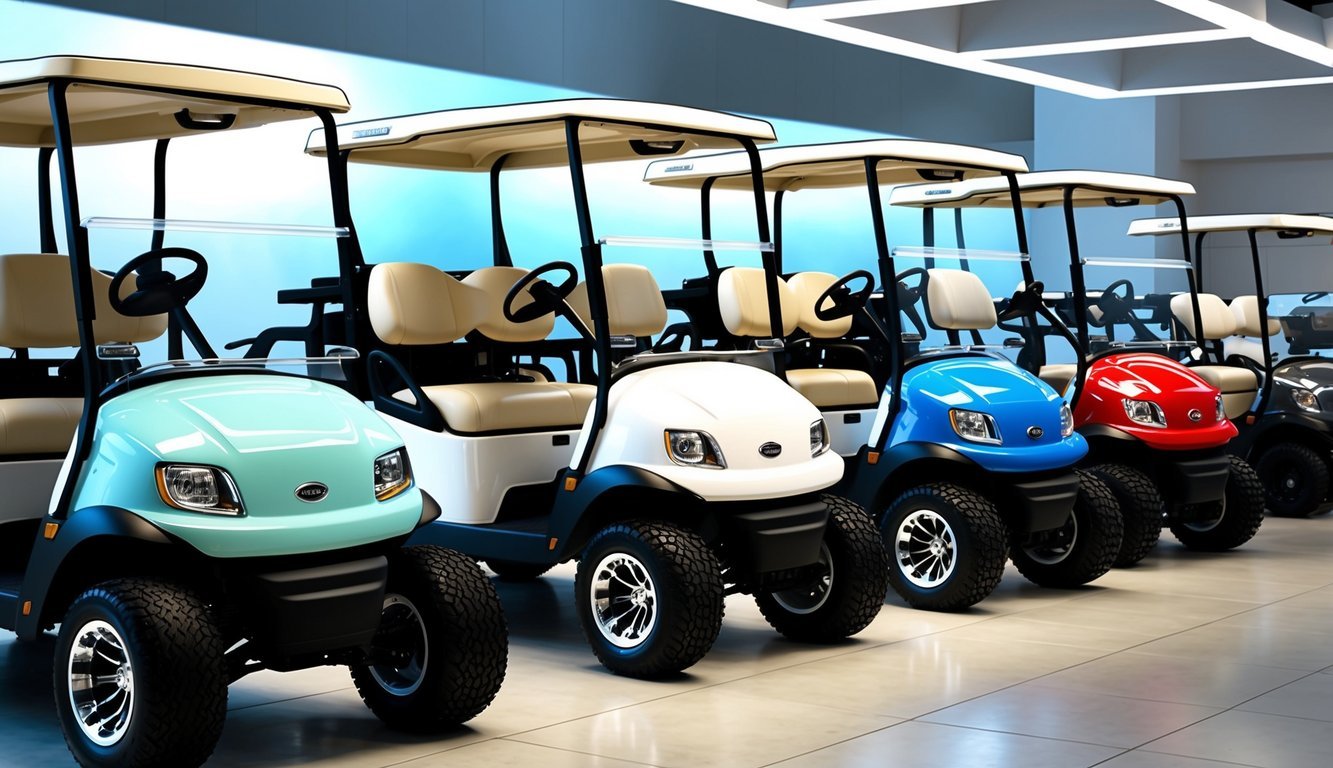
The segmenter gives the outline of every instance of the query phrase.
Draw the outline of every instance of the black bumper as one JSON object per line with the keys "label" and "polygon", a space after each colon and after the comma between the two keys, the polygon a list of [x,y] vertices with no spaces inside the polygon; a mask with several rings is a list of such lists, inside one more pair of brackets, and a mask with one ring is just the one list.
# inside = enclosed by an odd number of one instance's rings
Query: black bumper
{"label": "black bumper", "polygon": [[1027,478],[1009,485],[1002,493],[999,511],[1013,533],[1022,536],[1059,528],[1067,522],[1075,504],[1079,487],[1078,475],[1073,472],[1060,472],[1055,474]]}
{"label": "black bumper", "polygon": [[763,502],[730,503],[710,505],[719,531],[723,553],[729,565],[745,573],[757,574],[803,567],[818,562],[829,514],[827,507],[819,497],[803,497],[799,499],[781,499],[776,502],[782,506],[769,506]]}
{"label": "black bumper", "polygon": [[1230,469],[1230,459],[1226,454],[1217,455],[1179,460],[1162,464],[1158,479],[1158,485],[1166,501],[1172,505],[1197,504],[1223,500]]}

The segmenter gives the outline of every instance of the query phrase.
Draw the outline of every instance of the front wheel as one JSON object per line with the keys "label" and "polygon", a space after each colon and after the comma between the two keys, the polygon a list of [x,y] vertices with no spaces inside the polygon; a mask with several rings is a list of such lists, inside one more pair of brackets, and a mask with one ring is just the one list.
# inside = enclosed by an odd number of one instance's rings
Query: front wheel
{"label": "front wheel", "polygon": [[1143,560],[1156,545],[1160,538],[1164,517],[1164,502],[1155,484],[1145,473],[1134,467],[1118,464],[1100,464],[1090,468],[1089,472],[1104,483],[1114,496],[1119,508],[1123,526],[1122,541],[1113,567],[1129,567]]}
{"label": "front wheel", "polygon": [[1277,516],[1304,517],[1312,515],[1328,495],[1330,481],[1328,464],[1319,453],[1307,446],[1297,443],[1277,443],[1264,450],[1255,458],[1254,467],[1264,490],[1268,510]]}
{"label": "front wheel", "polygon": [[717,558],[700,536],[688,530],[662,522],[635,520],[612,524],[598,532],[584,548],[575,579],[575,600],[582,628],[599,661],[613,673],[644,679],[658,678],[678,673],[700,660],[711,647],[720,631],[724,609],[724,587]]}
{"label": "front wheel", "polygon": [[1200,505],[1186,511],[1189,517],[1172,525],[1170,530],[1185,547],[1205,551],[1223,551],[1235,548],[1250,540],[1257,532],[1262,523],[1264,515],[1264,496],[1263,487],[1254,469],[1242,459],[1232,456],[1224,497],[1221,501]]}
{"label": "front wheel", "polygon": [[454,551],[434,546],[415,546],[401,550],[392,556],[380,625],[371,643],[370,657],[366,663],[350,666],[356,689],[372,712],[389,727],[414,733],[437,733],[473,718],[493,701],[505,676],[507,664],[507,629],[499,599],[490,581],[474,561]]}
{"label": "front wheel", "polygon": [[70,750],[82,767],[134,766],[172,768],[199,766],[210,756],[220,736],[226,713],[227,675],[222,634],[202,597],[179,586],[143,579],[123,579],[107,582],[87,590],[74,601],[61,623],[54,666],[54,689],[61,727]]}
{"label": "front wheel", "polygon": [[1089,472],[1078,470],[1079,488],[1071,514],[1065,524],[1057,530],[1040,534],[1035,541],[1014,543],[1010,556],[1016,568],[1030,581],[1043,587],[1070,588],[1087,584],[1108,572],[1120,551],[1123,528],[1120,511],[1115,497],[1107,486]]}
{"label": "front wheel", "polygon": [[830,515],[825,531],[816,575],[809,582],[776,592],[755,594],[756,603],[770,625],[786,637],[805,642],[827,643],[842,640],[859,632],[871,623],[882,607],[887,588],[888,558],[874,522],[866,512],[850,500],[834,496],[823,496]]}
{"label": "front wheel", "polygon": [[1007,558],[1008,538],[1006,527],[991,502],[974,491],[948,483],[932,483],[910,489],[899,496],[888,508],[881,522],[882,538],[890,554],[889,583],[914,608],[944,611],[962,610],[982,600],[993,591],[1001,579]]}

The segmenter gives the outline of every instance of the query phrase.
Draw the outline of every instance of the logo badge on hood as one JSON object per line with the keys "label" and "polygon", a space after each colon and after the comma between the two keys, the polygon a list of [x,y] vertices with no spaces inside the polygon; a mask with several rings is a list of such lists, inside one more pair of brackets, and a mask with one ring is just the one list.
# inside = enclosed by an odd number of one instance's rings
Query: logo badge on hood
{"label": "logo badge on hood", "polygon": [[1033,426],[1027,428],[1027,434],[1030,439],[1037,440],[1041,439],[1044,435],[1044,430],[1039,426]]}
{"label": "logo badge on hood", "polygon": [[773,442],[767,442],[759,447],[760,454],[767,458],[775,458],[780,455],[782,451],[782,447],[780,444]]}
{"label": "logo badge on hood", "polygon": [[327,486],[318,482],[309,482],[298,486],[295,490],[295,495],[299,500],[310,503],[315,503],[321,501],[328,496],[329,490]]}
{"label": "logo badge on hood", "polygon": [[1187,414],[1190,421],[1195,422],[1199,422],[1202,417],[1202,412],[1198,409],[1191,409]]}

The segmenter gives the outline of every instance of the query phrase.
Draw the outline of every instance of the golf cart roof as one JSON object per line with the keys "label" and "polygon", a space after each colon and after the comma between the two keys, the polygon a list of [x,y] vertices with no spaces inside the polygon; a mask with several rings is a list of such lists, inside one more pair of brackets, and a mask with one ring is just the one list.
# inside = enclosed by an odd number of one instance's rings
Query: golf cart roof
{"label": "golf cart roof", "polygon": [[[565,121],[573,117],[581,121],[580,146],[584,163],[604,162],[683,154],[692,150],[735,147],[735,137],[745,137],[762,144],[777,140],[772,125],[765,121],[709,110],[644,101],[586,98],[448,110],[350,123],[338,126],[338,143],[353,162],[460,171],[487,171],[500,156],[506,156],[505,168],[563,167],[567,162]],[[305,150],[312,155],[323,155],[327,146],[322,129],[313,130]]]}
{"label": "golf cart roof", "polygon": [[[1062,170],[1028,173],[1016,177],[1023,206],[1031,208],[1058,207],[1063,205],[1065,187],[1073,187],[1073,202],[1076,207],[1154,205],[1169,201],[1172,195],[1192,195],[1195,191],[1190,183],[1144,175],[1082,170]],[[1011,207],[1010,189],[1004,178],[988,178],[956,183],[914,185],[893,189],[889,204],[904,206],[953,208],[978,207]]]}
{"label": "golf cart roof", "polygon": [[199,126],[188,128],[189,120],[217,125],[224,115],[234,116],[234,127],[251,127],[273,122],[309,117],[312,108],[324,108],[339,114],[350,109],[345,93],[337,87],[259,74],[197,66],[118,59],[71,56],[54,56],[0,62],[0,147],[54,147],[48,87],[53,81],[72,81],[67,96],[74,141],[83,145],[166,138],[200,132]]}
{"label": "golf cart roof", "polygon": [[[1333,218],[1321,215],[1303,214],[1232,214],[1222,215],[1192,216],[1188,220],[1189,230],[1193,233],[1239,231],[1249,230],[1279,232],[1293,236],[1312,236],[1318,234],[1333,235]],[[1173,217],[1134,220],[1127,231],[1131,235],[1157,235],[1179,233],[1180,219]]]}
{"label": "golf cart roof", "polygon": [[[881,186],[921,182],[932,171],[961,172],[965,178],[997,175],[1006,171],[1025,172],[1028,164],[1021,156],[972,146],[924,141],[891,139],[857,141],[768,148],[760,151],[765,187],[770,191],[865,186],[865,158],[883,158],[878,166],[878,178]],[[663,160],[649,164],[643,180],[660,185],[700,188],[707,178],[716,178],[715,187],[750,189],[749,160],[745,152],[729,152],[692,158],[687,161]]]}

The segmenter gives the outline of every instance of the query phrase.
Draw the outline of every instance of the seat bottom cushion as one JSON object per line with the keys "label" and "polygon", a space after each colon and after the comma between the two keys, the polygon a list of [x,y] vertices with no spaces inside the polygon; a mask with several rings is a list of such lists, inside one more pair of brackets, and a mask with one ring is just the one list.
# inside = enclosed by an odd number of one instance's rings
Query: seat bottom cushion
{"label": "seat bottom cushion", "polygon": [[1244,367],[1221,365],[1190,366],[1190,370],[1221,391],[1224,409],[1229,420],[1238,418],[1248,411],[1253,402],[1258,390],[1258,377],[1255,372]]}
{"label": "seat bottom cushion", "polygon": [[812,369],[793,369],[786,372],[787,379],[791,386],[817,407],[831,407],[855,405],[875,405],[879,401],[878,392],[871,377],[863,371],[851,369],[816,368]]}
{"label": "seat bottom cushion", "polygon": [[1054,364],[1041,366],[1038,376],[1041,380],[1049,385],[1059,393],[1063,393],[1077,372],[1077,364]]}
{"label": "seat bottom cushion", "polygon": [[[582,424],[586,413],[595,398],[596,388],[592,385],[555,382],[489,382],[483,383],[427,386],[423,390],[432,403],[439,409],[452,432],[469,433],[578,426]],[[412,395],[406,389],[395,394],[395,398],[412,403]]]}
{"label": "seat bottom cushion", "polygon": [[0,455],[46,454],[63,453],[69,449],[81,415],[83,403],[82,398],[16,398],[12,399],[0,399]]}

